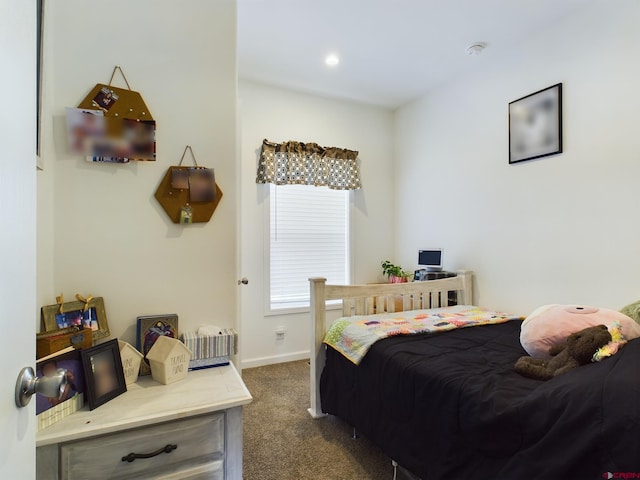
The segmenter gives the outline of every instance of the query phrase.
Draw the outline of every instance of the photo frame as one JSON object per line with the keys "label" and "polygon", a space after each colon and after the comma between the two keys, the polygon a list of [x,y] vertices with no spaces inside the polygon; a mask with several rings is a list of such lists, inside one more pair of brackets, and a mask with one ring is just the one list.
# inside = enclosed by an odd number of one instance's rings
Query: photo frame
{"label": "photo frame", "polygon": [[205,168],[194,168],[189,171],[189,197],[191,202],[211,202],[215,200],[216,196],[215,174],[213,169]]}
{"label": "photo frame", "polygon": [[[51,332],[60,330],[65,331],[71,328],[91,327],[92,331],[92,338],[94,342],[99,339],[110,337],[110,332],[103,297],[89,297],[87,302],[80,301],[66,302],[59,304],[43,306],[41,310],[42,332]],[[62,315],[60,312],[62,306]]]}
{"label": "photo frame", "polygon": [[144,357],[140,367],[140,375],[150,375],[151,371],[149,362],[146,357],[146,355],[160,336],[166,336],[170,338],[179,339],[178,322],[178,314],[166,314],[160,315],[139,316],[136,320],[136,349],[143,354]]}
{"label": "photo frame", "polygon": [[61,405],[77,396],[82,397],[84,392],[84,374],[79,350],[74,349],[63,353],[50,355],[38,360],[36,364],[36,377],[39,378],[52,374],[59,368],[63,368],[67,370],[66,379],[67,383],[61,397],[55,398],[50,398],[38,393],[36,395],[36,416],[44,412],[57,406]]}
{"label": "photo frame", "polygon": [[89,405],[89,409],[93,410],[98,407],[127,391],[119,347],[117,339],[113,339],[104,343],[88,349],[80,350],[85,379],[85,394]]}
{"label": "photo frame", "polygon": [[538,91],[509,103],[509,163],[511,164],[562,153],[562,82]]}

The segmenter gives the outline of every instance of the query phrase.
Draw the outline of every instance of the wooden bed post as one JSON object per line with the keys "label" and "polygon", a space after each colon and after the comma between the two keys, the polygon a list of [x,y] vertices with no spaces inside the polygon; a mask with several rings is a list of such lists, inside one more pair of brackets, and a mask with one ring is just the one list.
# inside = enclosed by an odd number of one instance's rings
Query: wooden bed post
{"label": "wooden bed post", "polygon": [[319,418],[324,416],[321,409],[320,386],[320,377],[325,364],[326,356],[325,348],[323,344],[326,329],[325,278],[310,278],[310,302],[311,324],[310,367],[310,407],[308,411],[313,418]]}
{"label": "wooden bed post", "polygon": [[459,294],[461,293],[463,297],[462,299],[458,299],[458,304],[465,305],[474,305],[472,296],[473,288],[472,290],[473,273],[472,271],[464,270],[458,270],[457,275],[462,278],[463,285],[462,286],[462,290]]}

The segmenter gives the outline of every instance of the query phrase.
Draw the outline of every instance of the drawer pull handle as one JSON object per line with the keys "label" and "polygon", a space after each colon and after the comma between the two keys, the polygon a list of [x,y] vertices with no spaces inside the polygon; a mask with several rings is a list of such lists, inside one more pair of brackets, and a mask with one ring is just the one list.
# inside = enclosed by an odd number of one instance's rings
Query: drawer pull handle
{"label": "drawer pull handle", "polygon": [[167,444],[166,446],[161,448],[156,451],[149,453],[138,454],[133,452],[127,455],[122,457],[122,462],[132,462],[136,459],[145,459],[154,457],[163,453],[169,453],[176,449],[177,449],[177,445]]}

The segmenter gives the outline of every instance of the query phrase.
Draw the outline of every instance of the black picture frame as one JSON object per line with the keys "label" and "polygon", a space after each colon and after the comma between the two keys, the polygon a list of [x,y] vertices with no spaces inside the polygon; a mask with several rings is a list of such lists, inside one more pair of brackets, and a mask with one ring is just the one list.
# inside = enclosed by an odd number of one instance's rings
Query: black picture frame
{"label": "black picture frame", "polygon": [[81,350],[81,355],[85,379],[85,392],[89,405],[89,409],[93,410],[98,407],[127,391],[119,347],[117,339],[114,339],[91,348]]}
{"label": "black picture frame", "polygon": [[509,103],[509,164],[541,158],[561,153],[563,149],[562,140],[562,83],[558,83],[513,101]]}

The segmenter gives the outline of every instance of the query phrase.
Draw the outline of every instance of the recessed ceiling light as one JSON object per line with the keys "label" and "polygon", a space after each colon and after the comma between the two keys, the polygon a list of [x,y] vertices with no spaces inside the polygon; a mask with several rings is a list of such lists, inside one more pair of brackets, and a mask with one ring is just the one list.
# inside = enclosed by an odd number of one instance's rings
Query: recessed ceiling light
{"label": "recessed ceiling light", "polygon": [[465,50],[466,54],[470,56],[476,56],[480,54],[485,49],[486,45],[483,43],[476,43],[469,45]]}
{"label": "recessed ceiling light", "polygon": [[340,60],[338,56],[334,54],[330,54],[326,56],[325,60],[325,64],[332,67],[338,65]]}

